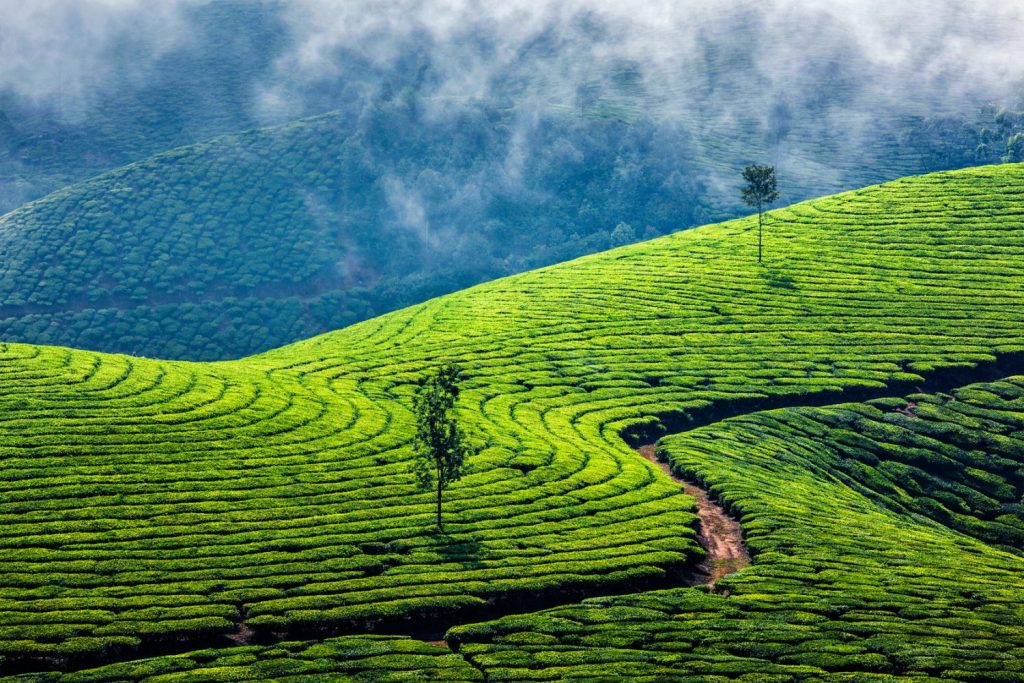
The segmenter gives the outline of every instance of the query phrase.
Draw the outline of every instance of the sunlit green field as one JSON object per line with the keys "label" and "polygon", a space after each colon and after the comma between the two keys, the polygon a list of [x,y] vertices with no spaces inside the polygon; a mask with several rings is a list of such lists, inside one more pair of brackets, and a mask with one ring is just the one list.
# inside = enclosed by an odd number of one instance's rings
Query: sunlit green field
{"label": "sunlit green field", "polygon": [[465,642],[460,649],[490,673],[490,680],[554,680],[603,674],[650,680],[797,680],[921,680],[925,677],[975,681],[1024,681],[1024,376],[1010,380],[969,386],[952,392],[815,408],[782,409],[735,418],[664,440],[661,453],[677,469],[705,482],[740,516],[756,566],[715,585],[714,595],[691,589],[639,593],[456,629],[452,635]]}
{"label": "sunlit green field", "polygon": [[[914,384],[936,368],[986,363],[1024,348],[1024,166],[1001,166],[913,178],[774,211],[766,227],[766,264],[756,265],[756,217],[709,226],[490,283],[249,359],[218,364],[176,363],[10,343],[0,357],[0,654],[5,668],[36,671],[127,659],[156,650],[203,650],[244,625],[260,638],[299,641],[294,659],[319,661],[309,674],[353,673],[360,640],[336,641],[322,659],[308,640],[384,629],[424,638],[452,626],[466,660],[429,649],[423,668],[466,677],[512,678],[737,676],[748,673],[840,679],[862,673],[1020,681],[1024,642],[1019,383],[972,389],[955,402],[923,396],[910,411],[902,402],[754,414],[664,439],[662,451],[678,469],[699,477],[740,516],[755,560],[752,568],[717,584],[715,595],[698,588],[662,591],[699,558],[692,499],[622,442],[621,432],[659,434],[656,414],[677,429],[691,416],[762,400],[763,407],[846,396],[893,396],[886,386]],[[411,394],[427,370],[452,360],[465,370],[461,417],[482,450],[469,475],[446,494],[446,536],[433,532],[431,493],[417,491],[410,471]],[[257,663],[286,657],[249,647],[234,673],[179,674],[166,680],[266,679]],[[497,614],[572,602],[609,592],[633,594],[475,626]],[[382,653],[419,653],[424,645],[397,639],[373,644]],[[96,674],[98,681],[154,675],[144,667]],[[177,668],[182,660],[158,659],[150,666]],[[412,663],[401,674],[423,678]],[[235,655],[225,648],[203,661]]]}

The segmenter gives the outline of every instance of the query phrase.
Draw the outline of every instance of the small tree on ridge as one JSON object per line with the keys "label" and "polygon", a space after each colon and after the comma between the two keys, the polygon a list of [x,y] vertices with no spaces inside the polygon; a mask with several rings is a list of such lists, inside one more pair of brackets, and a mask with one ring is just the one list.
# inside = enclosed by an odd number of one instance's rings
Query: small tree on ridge
{"label": "small tree on ridge", "polygon": [[772,203],[778,198],[777,184],[774,166],[756,165],[747,165],[742,172],[743,179],[748,183],[741,189],[742,200],[750,206],[756,208],[758,212],[758,262],[762,263],[763,246],[763,211],[765,206]]}
{"label": "small tree on ridge", "polygon": [[414,440],[415,459],[412,468],[421,489],[436,488],[436,512],[438,529],[443,531],[442,514],[442,495],[448,485],[460,479],[463,473],[466,458],[474,452],[468,443],[455,415],[455,406],[459,393],[457,367],[449,364],[438,369],[436,373],[426,378],[414,398],[414,410],[417,422],[417,431]]}

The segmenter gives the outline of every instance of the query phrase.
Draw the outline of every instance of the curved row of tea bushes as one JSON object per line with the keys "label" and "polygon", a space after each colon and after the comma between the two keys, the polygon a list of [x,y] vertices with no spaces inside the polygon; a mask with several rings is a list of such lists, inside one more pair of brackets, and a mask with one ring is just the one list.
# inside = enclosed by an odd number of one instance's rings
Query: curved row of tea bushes
{"label": "curved row of tea bushes", "polygon": [[[664,439],[659,451],[679,472],[707,483],[741,520],[755,565],[717,583],[714,594],[696,588],[586,600],[581,604],[452,629],[448,638],[492,680],[554,680],[617,676],[634,680],[713,681],[741,680],[886,681],[1024,681],[1024,559],[1018,533],[1024,526],[1021,497],[1024,468],[1024,376],[968,387],[946,395],[915,395],[910,398],[754,413]],[[1015,542],[1002,551],[953,529]]]}
{"label": "curved row of tea bushes", "polygon": [[221,683],[227,681],[279,681],[293,683],[319,681],[391,683],[434,680],[455,681],[483,681],[483,675],[463,659],[444,648],[397,636],[351,636],[310,642],[284,642],[269,646],[247,646],[195,651],[184,655],[151,658],[64,674],[56,672],[15,676],[3,680],[15,683]]}
{"label": "curved row of tea bushes", "polygon": [[[658,433],[657,415],[672,428],[768,403],[815,403],[844,391],[881,396],[894,382],[918,382],[931,370],[1018,359],[1024,340],[1024,211],[1020,206],[1024,167],[1017,165],[924,176],[801,204],[769,214],[765,266],[756,265],[756,220],[749,218],[706,227],[490,283],[242,361],[210,364],[167,362],[11,344],[0,359],[0,550],[7,561],[0,569],[0,655],[44,668],[44,659],[123,658],[141,643],[203,645],[244,623],[258,632],[298,637],[383,626],[417,632],[614,591],[642,590],[676,580],[672,571],[697,559],[692,499],[622,442],[620,433]],[[415,491],[409,471],[412,393],[429,368],[455,360],[465,372],[460,412],[470,437],[483,447],[469,475],[446,494],[447,536],[432,533],[432,495]],[[968,473],[959,484],[976,487],[982,476]]]}
{"label": "curved row of tea bushes", "polygon": [[[973,541],[910,510],[935,498],[935,493],[891,488],[884,497],[862,483],[913,457],[920,463],[926,452],[954,463],[970,459],[978,441],[995,446],[969,476],[990,476],[1014,487],[1010,479],[1024,469],[1024,377],[965,387],[946,394],[880,399],[867,403],[758,412],[666,439],[660,452],[690,476],[725,482],[713,488],[742,517],[751,547],[757,551],[756,566],[719,583],[714,594],[698,589],[647,592],[612,598],[593,598],[576,605],[453,629],[448,636],[461,656],[407,639],[357,638],[202,651],[185,656],[154,658],[65,675],[54,673],[14,677],[18,681],[138,681],[289,680],[300,673],[309,680],[427,680],[434,677],[461,680],[523,680],[608,679],[704,681],[750,680],[1011,681],[1024,678],[1021,559]],[[966,468],[951,465],[928,477],[938,490],[962,487]],[[1020,525],[1024,518],[1018,505],[1002,523]],[[863,468],[851,478],[849,461]]]}
{"label": "curved row of tea bushes", "polygon": [[[528,445],[492,445],[473,461],[473,471],[446,496],[447,535],[434,532],[430,492],[418,492],[408,465],[412,424],[405,402],[358,390],[331,392],[321,380],[233,365],[172,363],[51,348],[7,345],[0,354],[0,439],[4,476],[0,486],[0,655],[22,664],[46,658],[73,663],[118,656],[139,646],[214,643],[242,622],[262,633],[324,633],[333,629],[358,630],[413,617],[436,621],[439,635],[453,611],[486,609],[494,601],[528,599],[548,603],[616,586],[662,582],[667,568],[683,566],[701,553],[694,539],[692,502],[645,463],[628,456],[593,458],[571,444],[581,438],[570,431],[564,444],[542,439]],[[537,470],[516,462],[516,447],[545,465]]]}

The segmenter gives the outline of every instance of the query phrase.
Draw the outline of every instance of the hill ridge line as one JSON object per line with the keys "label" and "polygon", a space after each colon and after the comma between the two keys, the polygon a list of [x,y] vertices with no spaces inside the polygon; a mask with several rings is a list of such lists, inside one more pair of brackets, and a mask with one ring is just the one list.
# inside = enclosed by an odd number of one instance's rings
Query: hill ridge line
{"label": "hill ridge line", "polygon": [[[3,675],[57,671],[70,672],[161,656],[182,655],[199,650],[231,648],[291,641],[313,642],[335,637],[374,634],[407,636],[420,641],[446,642],[453,653],[459,653],[460,641],[446,634],[451,628],[574,604],[583,600],[650,591],[706,585],[713,593],[716,580],[746,567],[745,558],[712,557],[707,558],[696,565],[669,567],[660,581],[648,580],[644,586],[627,579],[622,585],[606,584],[591,591],[567,584],[558,590],[520,597],[528,602],[524,605],[513,595],[502,604],[490,600],[486,608],[470,607],[451,610],[451,619],[437,613],[409,613],[397,618],[373,620],[356,619],[317,629],[299,628],[284,632],[254,630],[242,621],[234,623],[231,631],[167,644],[146,643],[112,658],[84,657],[79,660],[56,660],[52,658],[9,659],[0,668]],[[659,439],[703,428],[731,418],[758,412],[869,401],[920,391],[943,393],[968,385],[1024,374],[1024,351],[994,354],[994,361],[978,362],[971,366],[948,366],[920,373],[921,381],[906,380],[894,382],[879,388],[852,388],[791,397],[766,395],[762,398],[718,402],[689,412],[671,411],[657,415],[654,429],[660,428]],[[652,426],[649,422],[644,429],[627,428],[619,435],[639,455],[677,482],[683,483],[707,494],[709,501],[728,517],[728,513],[709,492],[711,482],[694,483],[673,471],[672,466],[658,460],[654,451],[657,441],[649,442]],[[425,621],[440,625],[412,629],[411,624]],[[713,559],[723,560],[716,575]],[[54,665],[49,668],[38,667],[44,660]],[[760,406],[746,411],[740,407],[755,404]],[[476,669],[480,666],[461,655]]]}

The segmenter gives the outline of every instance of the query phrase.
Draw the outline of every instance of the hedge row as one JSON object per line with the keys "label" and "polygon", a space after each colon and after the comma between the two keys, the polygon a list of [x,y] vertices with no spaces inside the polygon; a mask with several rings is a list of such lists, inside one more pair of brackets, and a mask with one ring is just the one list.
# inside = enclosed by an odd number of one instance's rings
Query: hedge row
{"label": "hedge row", "polygon": [[444,648],[397,636],[352,636],[309,642],[284,642],[269,646],[247,646],[194,651],[185,655],[160,657],[116,664],[66,674],[58,673],[27,674],[3,679],[15,683],[223,683],[233,681],[263,681],[272,680],[293,683],[323,681],[391,683],[438,680],[451,681],[483,681],[483,675],[463,659]]}
{"label": "hedge row", "polygon": [[704,482],[741,517],[748,545],[756,553],[754,566],[717,583],[714,591],[685,589],[588,600],[580,604],[453,629],[448,639],[488,673],[488,680],[553,680],[620,675],[635,680],[1024,681],[1024,510],[1020,505],[1024,482],[1024,376],[974,385],[946,394],[916,394],[904,399],[752,413],[664,439],[658,451],[676,470]]}
{"label": "hedge row", "polygon": [[[816,403],[841,391],[880,394],[893,382],[922,382],[922,373],[983,363],[1024,350],[1024,215],[1019,206],[1024,166],[1005,166],[920,177],[790,207],[769,214],[766,265],[756,265],[756,220],[749,218],[683,233],[476,287],[243,361],[207,364],[171,362],[11,344],[0,350],[0,554],[0,656],[31,662],[126,651],[140,644],[207,642],[245,624],[265,634],[313,634],[387,624],[416,632],[597,593],[645,589],[674,580],[671,572],[698,559],[692,500],[618,438],[623,431],[654,433],[771,403]],[[906,459],[867,449],[856,460],[874,469],[837,469],[825,481],[857,481],[835,489],[886,512],[864,518],[867,532],[905,533],[884,515],[915,515],[905,526],[912,539],[928,538],[947,521],[935,506],[955,507],[969,548],[986,541],[1014,547],[1003,510],[1018,479],[1004,462],[988,470],[985,457],[924,451],[935,435],[922,432]],[[483,447],[468,476],[446,494],[447,536],[432,532],[432,495],[417,490],[409,471],[412,392],[430,367],[450,359],[465,369],[461,414],[473,439]],[[813,534],[772,512],[746,524],[756,551],[758,534],[791,527],[786,543],[810,543],[834,563],[833,534],[856,527],[829,523]],[[963,466],[940,495],[910,503],[891,489],[921,476],[939,455]],[[773,491],[805,467],[774,462],[757,487]],[[939,574],[914,609],[961,588]],[[831,587],[814,582],[794,600],[829,602]],[[864,535],[882,574],[890,546]],[[728,500],[742,514],[757,500],[745,489]],[[907,634],[912,647],[926,647],[928,635]],[[1004,609],[984,591],[980,609]],[[955,564],[973,563],[974,554],[948,554]],[[815,479],[799,495],[819,496]]]}

